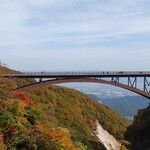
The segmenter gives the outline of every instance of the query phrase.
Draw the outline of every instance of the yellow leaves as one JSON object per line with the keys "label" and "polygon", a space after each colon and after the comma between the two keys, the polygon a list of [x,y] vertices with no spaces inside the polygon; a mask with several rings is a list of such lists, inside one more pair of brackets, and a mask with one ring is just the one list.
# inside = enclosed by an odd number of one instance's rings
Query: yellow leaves
{"label": "yellow leaves", "polygon": [[0,150],[5,150],[6,145],[5,147],[3,140],[3,135],[1,131],[0,134]]}
{"label": "yellow leaves", "polygon": [[58,122],[57,118],[52,116],[48,116],[47,119],[48,122],[50,123],[57,124]]}
{"label": "yellow leaves", "polygon": [[44,124],[38,124],[40,125],[35,125],[36,129],[39,132],[40,136],[38,137],[41,137],[44,143],[48,149],[59,150],[79,150],[79,149],[75,147],[71,139],[70,140],[70,136],[67,130],[63,128],[53,129],[46,128],[46,125]]}
{"label": "yellow leaves", "polygon": [[16,89],[17,87],[16,83],[11,79],[5,78],[4,79],[1,75],[0,78],[0,88],[7,91],[11,91]]}
{"label": "yellow leaves", "polygon": [[22,101],[15,99],[8,99],[7,101],[6,99],[5,105],[5,109],[10,111],[16,116],[22,116],[26,115],[26,112],[24,103]]}
{"label": "yellow leaves", "polygon": [[70,149],[74,150],[78,149],[74,147],[76,146],[73,145],[73,143],[70,138],[68,133],[63,131],[59,129],[60,130],[51,130],[47,133],[50,133],[47,135],[47,139],[50,140],[51,143],[53,143],[54,147],[58,148],[57,147],[63,150]]}
{"label": "yellow leaves", "polygon": [[1,121],[3,124],[5,129],[8,129],[8,127],[12,126],[14,130],[16,128],[19,129],[23,128],[26,122],[27,122],[27,118],[25,117],[26,113],[26,110],[25,110],[23,102],[19,101],[21,100],[11,99],[9,99],[4,102],[6,103],[1,104],[1,108],[0,112],[2,115],[0,117]]}

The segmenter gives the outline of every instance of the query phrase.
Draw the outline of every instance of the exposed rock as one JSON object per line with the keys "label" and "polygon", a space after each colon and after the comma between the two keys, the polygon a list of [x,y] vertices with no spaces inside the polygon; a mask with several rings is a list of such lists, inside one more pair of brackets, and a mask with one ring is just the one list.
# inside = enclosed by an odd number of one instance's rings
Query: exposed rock
{"label": "exposed rock", "polygon": [[121,144],[111,135],[105,130],[103,128],[99,123],[100,122],[96,121],[97,128],[95,132],[95,134],[100,140],[103,145],[104,143],[104,147],[105,146],[107,150],[120,150],[120,148]]}

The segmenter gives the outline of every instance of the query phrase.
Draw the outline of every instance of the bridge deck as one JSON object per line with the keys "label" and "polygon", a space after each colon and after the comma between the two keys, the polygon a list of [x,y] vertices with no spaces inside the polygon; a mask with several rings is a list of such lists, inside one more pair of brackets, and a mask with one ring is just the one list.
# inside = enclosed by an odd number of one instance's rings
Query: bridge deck
{"label": "bridge deck", "polygon": [[62,78],[60,77],[64,78],[68,78],[83,77],[81,78],[86,77],[150,77],[150,72],[146,71],[148,72],[143,71],[133,72],[125,72],[121,71],[119,72],[28,72],[20,74],[6,74],[3,76],[7,77],[24,78]]}
{"label": "bridge deck", "polygon": [[[39,82],[21,87],[18,89],[16,90],[21,91],[23,91],[39,87],[45,86],[51,84],[55,84],[71,82],[91,82],[107,84],[114,85],[122,88],[127,89],[134,92],[146,97],[150,99],[150,83],[148,78],[146,77],[150,77],[150,72],[145,72],[141,71],[137,72],[125,72],[121,71],[119,72],[31,72],[19,74],[7,74],[3,75],[6,77],[13,78],[38,78],[39,80]],[[142,77],[144,78],[143,83],[143,90],[140,90],[137,86],[137,79],[138,77]],[[119,79],[122,77],[127,78],[127,80],[126,84],[122,83],[121,84]],[[43,81],[41,80],[44,78],[50,79],[51,80]],[[110,77],[110,81],[107,81],[105,78],[109,79]]]}

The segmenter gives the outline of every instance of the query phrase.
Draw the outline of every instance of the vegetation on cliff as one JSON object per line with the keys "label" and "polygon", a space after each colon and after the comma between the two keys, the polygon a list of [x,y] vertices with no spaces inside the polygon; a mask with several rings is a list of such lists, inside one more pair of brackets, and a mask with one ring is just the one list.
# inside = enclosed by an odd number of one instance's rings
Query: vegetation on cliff
{"label": "vegetation on cliff", "polygon": [[[14,82],[15,80],[17,87],[19,87],[33,83],[37,82],[33,79],[13,79]],[[0,73],[1,77],[3,74],[7,74],[11,73],[16,74],[23,74],[21,72],[10,69],[1,65],[0,66]]]}
{"label": "vegetation on cliff", "polygon": [[150,106],[149,106],[145,109],[143,109],[139,110],[137,116],[135,117],[135,121],[133,123],[128,129],[126,134],[126,138],[131,142],[131,149],[136,150],[149,150],[150,148]]}
{"label": "vegetation on cliff", "polygon": [[0,149],[27,150],[69,150],[101,150],[105,149],[103,145],[101,145],[97,137],[92,133],[96,128],[96,120],[98,120],[103,127],[105,129],[111,133],[115,137],[120,140],[122,139],[128,125],[128,123],[118,115],[113,112],[112,110],[107,107],[102,105],[83,94],[74,90],[69,89],[56,86],[50,86],[42,88],[38,88],[33,90],[28,91],[24,93],[14,91],[17,85],[16,80],[0,77],[0,143]]}

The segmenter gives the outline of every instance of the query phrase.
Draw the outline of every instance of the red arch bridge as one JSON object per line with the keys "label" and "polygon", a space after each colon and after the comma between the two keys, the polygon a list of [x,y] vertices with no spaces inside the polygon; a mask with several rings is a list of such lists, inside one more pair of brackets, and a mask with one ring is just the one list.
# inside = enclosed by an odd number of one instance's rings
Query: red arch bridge
{"label": "red arch bridge", "polygon": [[[5,74],[4,76],[8,78],[32,78],[39,79],[39,82],[38,82],[18,88],[17,91],[24,91],[40,87],[46,86],[52,84],[66,83],[71,82],[90,82],[106,84],[112,85],[126,89],[141,95],[145,97],[150,99],[150,81],[149,83],[150,77],[150,72],[146,71],[128,72],[121,71],[119,72],[28,72],[20,74]],[[124,80],[124,82],[120,82],[123,78]],[[140,87],[139,85],[140,82]],[[142,83],[142,88],[141,86]],[[44,78],[44,82],[43,80]]]}

